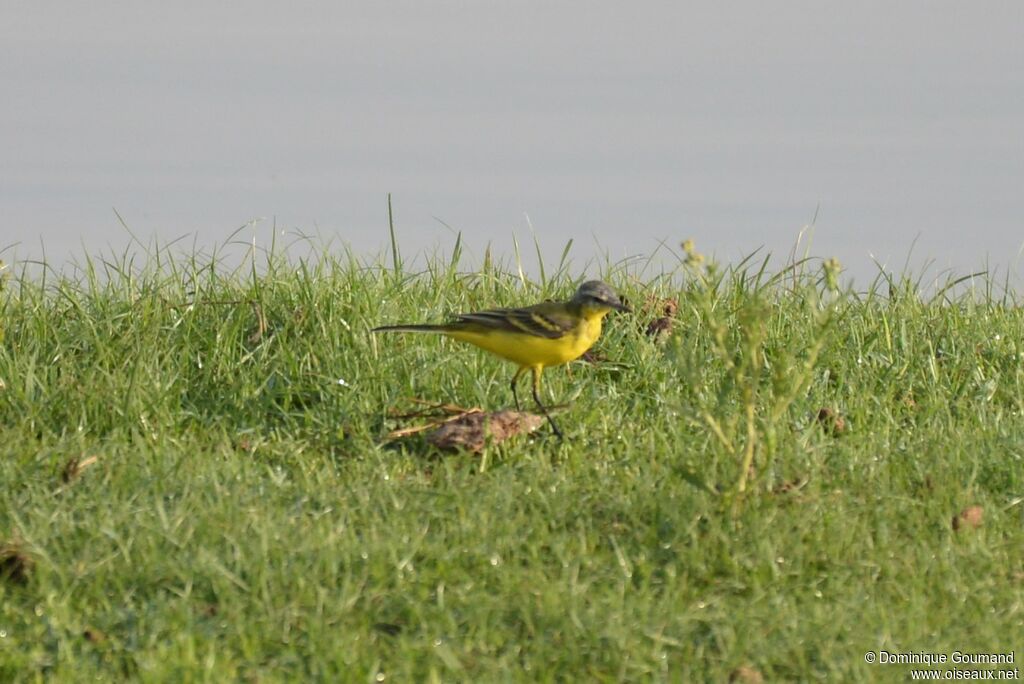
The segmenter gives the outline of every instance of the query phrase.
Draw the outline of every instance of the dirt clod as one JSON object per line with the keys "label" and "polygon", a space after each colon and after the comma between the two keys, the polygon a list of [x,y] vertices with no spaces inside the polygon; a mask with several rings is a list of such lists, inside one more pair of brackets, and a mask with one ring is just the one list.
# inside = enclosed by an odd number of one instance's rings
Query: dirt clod
{"label": "dirt clod", "polygon": [[488,439],[493,443],[499,443],[517,434],[529,433],[541,426],[544,420],[541,416],[510,410],[505,410],[492,413],[472,412],[446,423],[427,435],[427,440],[438,448],[451,450],[462,449],[478,453],[486,446]]}
{"label": "dirt clod", "polygon": [[823,407],[817,412],[816,419],[822,429],[833,436],[838,436],[844,433],[847,429],[846,422],[842,415],[837,411],[827,407]]}
{"label": "dirt clod", "polygon": [[962,530],[976,529],[982,525],[983,519],[983,507],[975,505],[963,509],[959,514],[955,515],[952,519],[951,525],[953,530],[958,532]]}
{"label": "dirt clod", "polygon": [[66,484],[79,477],[84,470],[98,461],[96,456],[83,457],[81,456],[74,456],[66,462],[61,472],[61,481]]}
{"label": "dirt clod", "polygon": [[764,678],[760,671],[753,667],[748,665],[744,665],[736,668],[729,673],[729,683],[744,684],[763,684]]}
{"label": "dirt clod", "polygon": [[373,629],[386,635],[391,636],[396,636],[400,634],[403,628],[400,624],[384,622],[378,622],[373,625]]}
{"label": "dirt clod", "polygon": [[651,321],[646,330],[646,334],[657,339],[661,339],[668,336],[671,333],[673,325],[672,319],[668,317],[661,317]]}
{"label": "dirt clod", "polygon": [[645,330],[645,334],[658,342],[664,342],[670,335],[673,328],[673,320],[678,310],[678,302],[674,299],[662,299],[649,296],[644,305],[644,310],[652,313],[657,312]]}
{"label": "dirt clod", "polygon": [[0,581],[7,581],[17,584],[28,584],[34,565],[34,561],[21,547],[19,543],[2,543],[0,547]]}
{"label": "dirt clod", "polygon": [[107,639],[107,635],[97,628],[88,627],[83,632],[83,638],[84,638],[91,643],[98,644],[105,642]]}

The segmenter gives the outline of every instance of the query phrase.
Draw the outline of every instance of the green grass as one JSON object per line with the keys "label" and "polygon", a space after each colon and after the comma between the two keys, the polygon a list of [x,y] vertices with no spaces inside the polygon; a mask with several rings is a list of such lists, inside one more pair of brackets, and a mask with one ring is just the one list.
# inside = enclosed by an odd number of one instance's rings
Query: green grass
{"label": "green grass", "polygon": [[[365,265],[348,256],[288,263],[274,255],[238,270],[158,251],[139,265],[129,258],[89,262],[74,276],[14,274],[0,288],[0,543],[31,565],[24,580],[0,579],[0,681],[293,681],[723,681],[740,665],[755,668],[768,680],[905,680],[909,665],[865,665],[864,652],[1011,651],[1024,633],[1024,503],[1024,312],[992,288],[927,293],[909,279],[883,276],[859,292],[837,289],[834,268],[802,261],[772,277],[759,261],[709,270],[692,251],[674,273],[650,274],[615,265],[570,273],[565,255],[556,271],[532,280],[487,262],[477,273],[460,272],[458,246],[450,259],[434,259],[422,273],[408,273],[395,249],[388,266]],[[604,278],[635,305],[636,314],[610,317],[597,348],[608,360],[545,372],[548,396],[570,405],[557,414],[566,441],[553,440],[547,428],[471,455],[437,453],[421,439],[385,444],[389,410],[411,397],[496,409],[508,407],[510,367],[468,347],[419,336],[371,336],[373,325],[444,318],[450,312],[569,296],[582,276]],[[667,297],[680,304],[673,330],[660,342],[643,332]],[[985,509],[982,527],[953,532],[950,518],[971,504]],[[825,407],[845,420],[843,431],[825,430],[815,417]],[[71,458],[97,460],[65,483],[61,475]]]}

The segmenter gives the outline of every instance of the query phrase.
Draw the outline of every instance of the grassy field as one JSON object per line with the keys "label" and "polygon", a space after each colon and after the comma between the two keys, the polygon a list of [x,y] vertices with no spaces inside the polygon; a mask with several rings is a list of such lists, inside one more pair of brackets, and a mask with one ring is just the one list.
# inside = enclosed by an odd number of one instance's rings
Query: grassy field
{"label": "grassy field", "polygon": [[[691,248],[671,273],[652,273],[619,265],[573,270],[566,262],[534,279],[489,263],[471,274],[460,269],[458,251],[414,274],[396,257],[371,266],[344,255],[302,264],[264,255],[237,270],[167,253],[88,263],[75,275],[3,273],[0,314],[0,681],[640,681],[906,680],[911,665],[865,663],[865,653],[1011,652],[1024,635],[1024,312],[993,284],[926,291],[909,279],[884,276],[855,290],[839,286],[835,262],[808,261],[773,270],[758,259],[716,269]],[[510,407],[510,366],[457,343],[421,336],[372,336],[373,325],[443,319],[451,312],[567,297],[583,277],[602,277],[631,302],[635,313],[609,316],[594,359],[544,373],[566,440],[557,441],[547,426],[476,453],[441,453],[420,436],[387,442],[387,432],[409,423],[389,415],[417,407],[410,399],[495,410]]]}

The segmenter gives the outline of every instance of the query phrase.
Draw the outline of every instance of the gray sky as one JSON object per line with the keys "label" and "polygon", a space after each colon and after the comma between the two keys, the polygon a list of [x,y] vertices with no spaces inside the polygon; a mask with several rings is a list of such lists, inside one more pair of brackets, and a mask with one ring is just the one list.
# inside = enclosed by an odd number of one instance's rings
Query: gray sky
{"label": "gray sky", "polygon": [[272,219],[282,229],[316,232],[370,255],[387,243],[386,192],[394,195],[399,235],[407,253],[454,241],[439,219],[460,231],[478,256],[488,242],[511,254],[513,232],[529,243],[527,216],[552,262],[571,237],[578,265],[600,249],[617,258],[690,238],[729,261],[763,246],[782,256],[820,203],[813,253],[839,257],[861,281],[872,273],[869,254],[899,270],[915,237],[914,264],[930,259],[963,273],[988,263],[1016,270],[1024,224],[1024,2],[792,2],[778,3],[444,2],[288,3],[42,3],[6,0],[0,32],[0,247],[21,243],[0,258],[47,256],[52,261],[129,243],[112,207],[143,240],[198,234],[198,244],[213,245],[253,218],[267,219],[245,235],[266,241]]}

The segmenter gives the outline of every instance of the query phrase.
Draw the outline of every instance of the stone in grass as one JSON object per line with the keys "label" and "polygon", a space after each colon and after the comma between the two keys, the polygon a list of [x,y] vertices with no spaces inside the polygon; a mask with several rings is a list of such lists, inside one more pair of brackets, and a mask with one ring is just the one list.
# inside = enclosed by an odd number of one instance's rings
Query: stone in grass
{"label": "stone in grass", "polygon": [[732,670],[729,675],[729,682],[740,684],[763,684],[764,678],[760,671],[753,667],[748,665],[743,665]]}
{"label": "stone in grass", "polygon": [[34,566],[34,560],[23,550],[19,544],[9,542],[0,544],[0,581],[7,581],[18,584],[27,584]]}
{"label": "stone in grass", "polygon": [[651,308],[660,309],[663,315],[652,320],[648,325],[644,333],[658,342],[664,342],[671,334],[673,327],[673,320],[678,310],[678,302],[674,299],[667,299],[663,300],[648,300],[646,308]]}
{"label": "stone in grass", "polygon": [[983,507],[975,505],[965,508],[952,518],[952,529],[957,532],[963,530],[976,529],[982,525],[983,519]]}
{"label": "stone in grass", "polygon": [[476,453],[481,451],[488,442],[499,443],[517,434],[533,432],[545,422],[542,416],[510,410],[503,410],[494,413],[470,412],[446,423],[426,436],[429,442],[440,449],[453,450],[462,449]]}
{"label": "stone in grass", "polygon": [[826,407],[822,407],[817,413],[816,420],[826,432],[834,436],[838,436],[844,433],[847,427],[845,420],[836,410]]}
{"label": "stone in grass", "polygon": [[673,320],[669,317],[661,317],[651,321],[647,327],[645,333],[647,336],[651,337],[660,342],[668,338],[672,331],[673,325]]}
{"label": "stone in grass", "polygon": [[92,627],[87,627],[83,632],[82,636],[89,642],[95,644],[100,644],[107,641],[107,635],[100,630]]}
{"label": "stone in grass", "polygon": [[74,480],[81,475],[84,470],[98,461],[96,456],[83,457],[79,456],[72,456],[65,464],[61,472],[61,481],[66,484]]}

